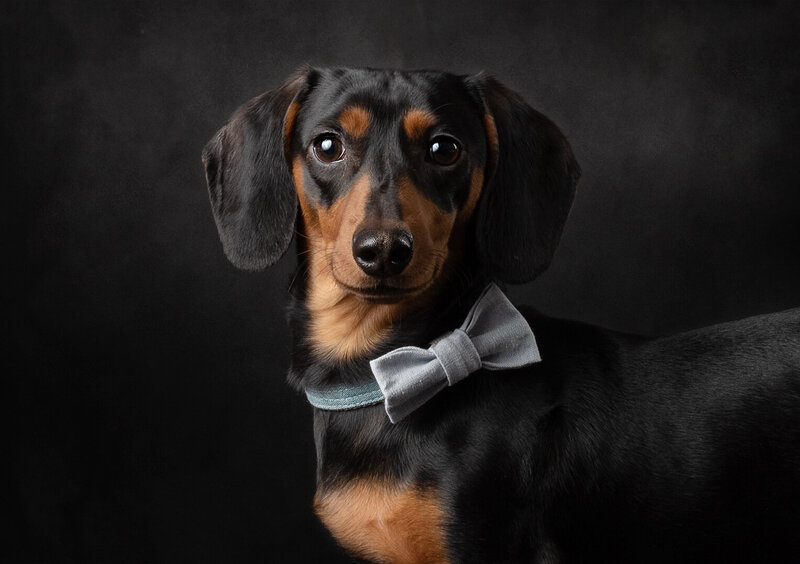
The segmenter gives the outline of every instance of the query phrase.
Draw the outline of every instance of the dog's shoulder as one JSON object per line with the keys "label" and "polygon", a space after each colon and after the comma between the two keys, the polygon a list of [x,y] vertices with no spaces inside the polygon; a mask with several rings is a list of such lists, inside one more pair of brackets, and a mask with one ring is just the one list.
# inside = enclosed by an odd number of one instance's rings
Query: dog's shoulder
{"label": "dog's shoulder", "polygon": [[543,358],[553,365],[557,364],[565,368],[569,365],[612,365],[617,364],[643,344],[651,341],[648,337],[609,329],[596,325],[584,322],[548,316],[533,307],[522,305],[519,310],[528,322],[535,336]]}

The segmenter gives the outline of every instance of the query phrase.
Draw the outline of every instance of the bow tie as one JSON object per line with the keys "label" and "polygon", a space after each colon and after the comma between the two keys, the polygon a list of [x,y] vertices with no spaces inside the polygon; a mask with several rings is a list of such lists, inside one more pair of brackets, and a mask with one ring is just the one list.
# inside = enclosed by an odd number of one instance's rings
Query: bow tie
{"label": "bow tie", "polygon": [[526,320],[494,283],[486,287],[471,309],[461,327],[435,340],[428,349],[410,346],[398,348],[369,362],[376,381],[359,386],[305,391],[310,403],[318,408],[330,410],[344,410],[384,402],[386,411],[392,423],[396,423],[418,408],[447,386],[452,386],[479,369],[496,370],[519,368],[541,361],[535,338]]}

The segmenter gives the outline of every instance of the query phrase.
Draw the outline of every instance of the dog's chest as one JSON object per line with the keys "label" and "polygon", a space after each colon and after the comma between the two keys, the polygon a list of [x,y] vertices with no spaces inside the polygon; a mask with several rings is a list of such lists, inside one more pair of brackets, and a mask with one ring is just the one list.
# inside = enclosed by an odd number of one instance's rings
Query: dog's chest
{"label": "dog's chest", "polygon": [[416,563],[443,564],[448,563],[444,539],[444,513],[439,505],[435,491],[411,486],[402,488],[375,481],[357,480],[338,488],[317,492],[315,499],[315,512],[341,545],[356,555],[376,561],[397,564],[412,564]]}

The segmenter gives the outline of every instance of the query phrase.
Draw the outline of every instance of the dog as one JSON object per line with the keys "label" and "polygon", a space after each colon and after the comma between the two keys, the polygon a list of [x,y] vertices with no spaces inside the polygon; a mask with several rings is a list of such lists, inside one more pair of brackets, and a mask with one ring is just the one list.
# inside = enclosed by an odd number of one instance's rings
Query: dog
{"label": "dog", "polygon": [[[289,321],[293,343],[289,381],[312,402],[318,470],[314,510],[337,541],[356,559],[387,563],[740,562],[786,561],[800,551],[800,308],[662,338],[645,338],[546,316],[532,309],[501,304],[528,341],[516,351],[528,359],[501,370],[488,370],[482,359],[450,383],[452,366],[469,362],[452,355],[446,381],[398,411],[385,387],[419,384],[394,353],[421,355],[444,366],[442,336],[450,336],[449,350],[479,346],[461,343],[465,318],[493,314],[504,297],[496,285],[526,283],[548,268],[576,192],[581,169],[558,127],[489,75],[460,76],[443,72],[302,68],[281,86],[244,103],[202,152],[213,213],[226,256],[235,266],[256,271],[277,262],[296,235],[298,270],[290,292]],[[384,377],[399,381],[376,385],[378,362],[387,362]],[[488,293],[498,301],[474,311]]]}

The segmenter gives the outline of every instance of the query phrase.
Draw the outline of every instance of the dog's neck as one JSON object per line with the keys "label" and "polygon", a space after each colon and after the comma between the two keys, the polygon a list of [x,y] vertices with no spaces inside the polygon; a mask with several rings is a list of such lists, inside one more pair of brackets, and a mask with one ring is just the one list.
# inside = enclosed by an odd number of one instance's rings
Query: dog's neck
{"label": "dog's neck", "polygon": [[326,277],[320,275],[314,265],[302,259],[309,254],[298,247],[298,271],[291,289],[292,301],[289,311],[289,321],[293,338],[292,363],[289,379],[292,384],[301,389],[336,384],[356,384],[371,378],[368,361],[397,347],[410,345],[427,346],[430,341],[448,331],[458,327],[487,280],[473,264],[462,263],[438,284],[414,300],[414,304],[375,304],[362,301],[337,287]]}
{"label": "dog's neck", "polygon": [[[312,261],[308,268],[308,274],[305,278],[306,288],[306,300],[305,305],[309,312],[309,320],[306,330],[306,337],[310,342],[312,355],[325,362],[340,363],[353,361],[376,350],[389,336],[393,323],[409,313],[409,307],[402,303],[372,303],[361,300],[335,282],[332,276],[326,275],[327,265]],[[416,310],[423,307],[431,300],[431,292],[418,298]],[[313,256],[323,253],[312,251]]]}

